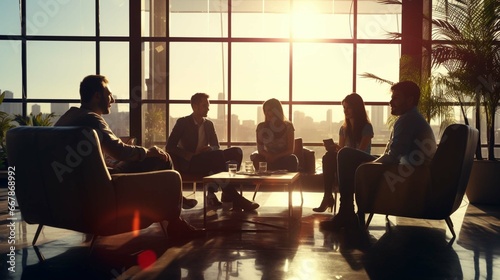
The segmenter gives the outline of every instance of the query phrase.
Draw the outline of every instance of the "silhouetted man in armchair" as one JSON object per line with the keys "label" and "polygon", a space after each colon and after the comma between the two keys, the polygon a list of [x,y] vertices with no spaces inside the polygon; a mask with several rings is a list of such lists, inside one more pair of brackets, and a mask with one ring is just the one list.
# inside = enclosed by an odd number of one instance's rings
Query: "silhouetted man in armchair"
{"label": "silhouetted man in armchair", "polygon": [[[377,158],[373,156],[355,149],[345,147],[340,150],[338,154],[338,172],[340,199],[340,206],[339,213],[330,220],[321,222],[321,228],[331,230],[337,230],[343,227],[358,225],[358,218],[354,211],[355,174],[357,167],[363,163],[371,161],[379,162],[383,164],[406,164],[417,166],[429,164],[436,150],[436,142],[434,134],[429,124],[418,111],[417,107],[420,96],[420,88],[414,82],[408,81],[404,81],[394,84],[391,88],[392,95],[389,104],[391,108],[391,114],[398,117],[394,125],[392,133],[384,154]],[[425,147],[421,145],[425,142]],[[419,158],[422,154],[423,158]]]}
{"label": "silhouetted man in armchair", "polygon": [[[110,170],[113,173],[121,173],[142,172],[169,169],[173,169],[173,163],[168,153],[155,146],[148,148],[140,146],[126,144],[118,137],[114,134],[107,123],[102,116],[110,113],[111,104],[115,102],[111,92],[108,86],[108,81],[106,77],[101,75],[88,75],[80,84],[80,90],[81,106],[71,108],[60,117],[54,126],[83,126],[91,128],[97,132],[103,153],[120,162]],[[169,235],[179,237],[186,237],[199,235],[200,231],[194,228],[181,218],[179,216],[177,219],[168,221],[168,229]],[[190,200],[183,198],[183,204],[189,203],[188,209],[196,206],[196,200]]]}

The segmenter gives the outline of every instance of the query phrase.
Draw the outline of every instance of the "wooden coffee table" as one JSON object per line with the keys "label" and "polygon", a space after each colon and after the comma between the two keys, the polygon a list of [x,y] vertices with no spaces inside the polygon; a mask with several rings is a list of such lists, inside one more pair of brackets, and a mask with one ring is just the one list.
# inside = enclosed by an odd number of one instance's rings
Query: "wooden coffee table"
{"label": "wooden coffee table", "polygon": [[[256,187],[253,199],[255,199],[256,193],[261,186],[284,185],[288,190],[288,226],[292,222],[293,216],[293,211],[292,194],[295,187],[298,186],[301,197],[301,203],[300,205],[302,208],[303,202],[302,184],[298,184],[300,176],[300,173],[296,172],[257,174],[245,175],[246,174],[237,173],[234,177],[230,177],[229,172],[222,172],[220,173],[214,174],[203,178],[203,190],[204,188],[203,196],[204,203],[203,207],[204,217],[204,228],[207,224],[207,203],[206,199],[207,193],[207,183],[214,183],[222,187],[229,184],[246,185],[255,185]],[[280,226],[265,224],[276,228],[289,229],[286,227],[278,227]],[[251,221],[244,221],[247,222],[254,223]]]}

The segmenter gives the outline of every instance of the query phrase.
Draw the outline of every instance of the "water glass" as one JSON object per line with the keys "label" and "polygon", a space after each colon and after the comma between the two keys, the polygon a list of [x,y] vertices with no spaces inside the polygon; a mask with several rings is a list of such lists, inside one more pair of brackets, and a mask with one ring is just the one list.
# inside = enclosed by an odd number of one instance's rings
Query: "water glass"
{"label": "water glass", "polygon": [[254,173],[255,170],[254,169],[253,162],[251,161],[246,161],[245,164],[245,172],[248,173]]}
{"label": "water glass", "polygon": [[232,164],[228,164],[228,172],[230,177],[235,177],[237,170],[237,164],[236,164],[230,163]]}
{"label": "water glass", "polygon": [[267,162],[259,162],[259,170],[258,168],[259,173],[266,173],[267,171]]}

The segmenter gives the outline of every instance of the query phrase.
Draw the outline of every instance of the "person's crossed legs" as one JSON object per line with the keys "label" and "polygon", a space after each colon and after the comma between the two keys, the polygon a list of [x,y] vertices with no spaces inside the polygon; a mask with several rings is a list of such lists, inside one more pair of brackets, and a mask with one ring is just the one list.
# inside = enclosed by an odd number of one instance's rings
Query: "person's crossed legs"
{"label": "person's crossed legs", "polygon": [[376,159],[376,157],[359,150],[347,147],[344,147],[338,152],[337,161],[340,199],[340,206],[339,213],[330,220],[321,222],[321,228],[331,230],[337,230],[343,227],[350,226],[358,226],[358,218],[354,211],[355,174],[357,168],[363,163],[372,161]]}

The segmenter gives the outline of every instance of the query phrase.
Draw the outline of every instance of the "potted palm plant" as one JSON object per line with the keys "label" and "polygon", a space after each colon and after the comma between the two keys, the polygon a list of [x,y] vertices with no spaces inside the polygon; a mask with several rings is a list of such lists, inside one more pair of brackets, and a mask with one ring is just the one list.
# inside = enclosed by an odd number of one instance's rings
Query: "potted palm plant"
{"label": "potted palm plant", "polygon": [[476,128],[481,130],[481,110],[486,114],[486,127],[487,159],[483,159],[481,147],[481,140],[479,140],[475,161],[467,189],[467,195],[471,203],[493,203],[498,204],[500,200],[500,162],[496,160],[494,151],[495,145],[495,116],[499,105],[500,95],[500,2],[496,0],[458,0],[454,1],[440,0],[435,7],[433,23],[433,40],[438,43],[433,45],[432,50],[433,63],[443,66],[447,71],[450,84],[463,98],[457,100],[463,108],[465,100],[471,100],[476,106]]}
{"label": "potted palm plant", "polygon": [[[422,74],[422,69],[414,69],[414,57],[407,55],[403,55],[400,59],[400,80],[409,80],[414,82],[419,85],[421,92],[418,108],[419,111],[424,117],[429,124],[432,120],[440,123],[440,134],[449,125],[455,122],[453,107],[451,105],[450,96],[447,92],[447,84],[443,82],[443,77],[439,74],[433,75],[430,71],[428,75]],[[377,82],[392,85],[396,83],[372,73],[361,73],[361,77],[375,80]],[[402,32],[388,32],[387,35],[390,39],[396,40],[404,38]],[[379,0],[380,3],[391,5],[402,5],[402,0]],[[395,120],[394,116],[389,116],[388,123],[391,126]],[[430,68],[434,68],[435,65],[430,65]],[[429,51],[425,55],[430,56]]]}
{"label": "potted palm plant", "polygon": [[39,113],[35,115],[31,114],[30,115],[25,117],[19,114],[16,114],[14,119],[19,125],[24,126],[52,126],[53,124],[53,120],[51,120],[55,117],[55,113],[43,114],[44,113]]}

